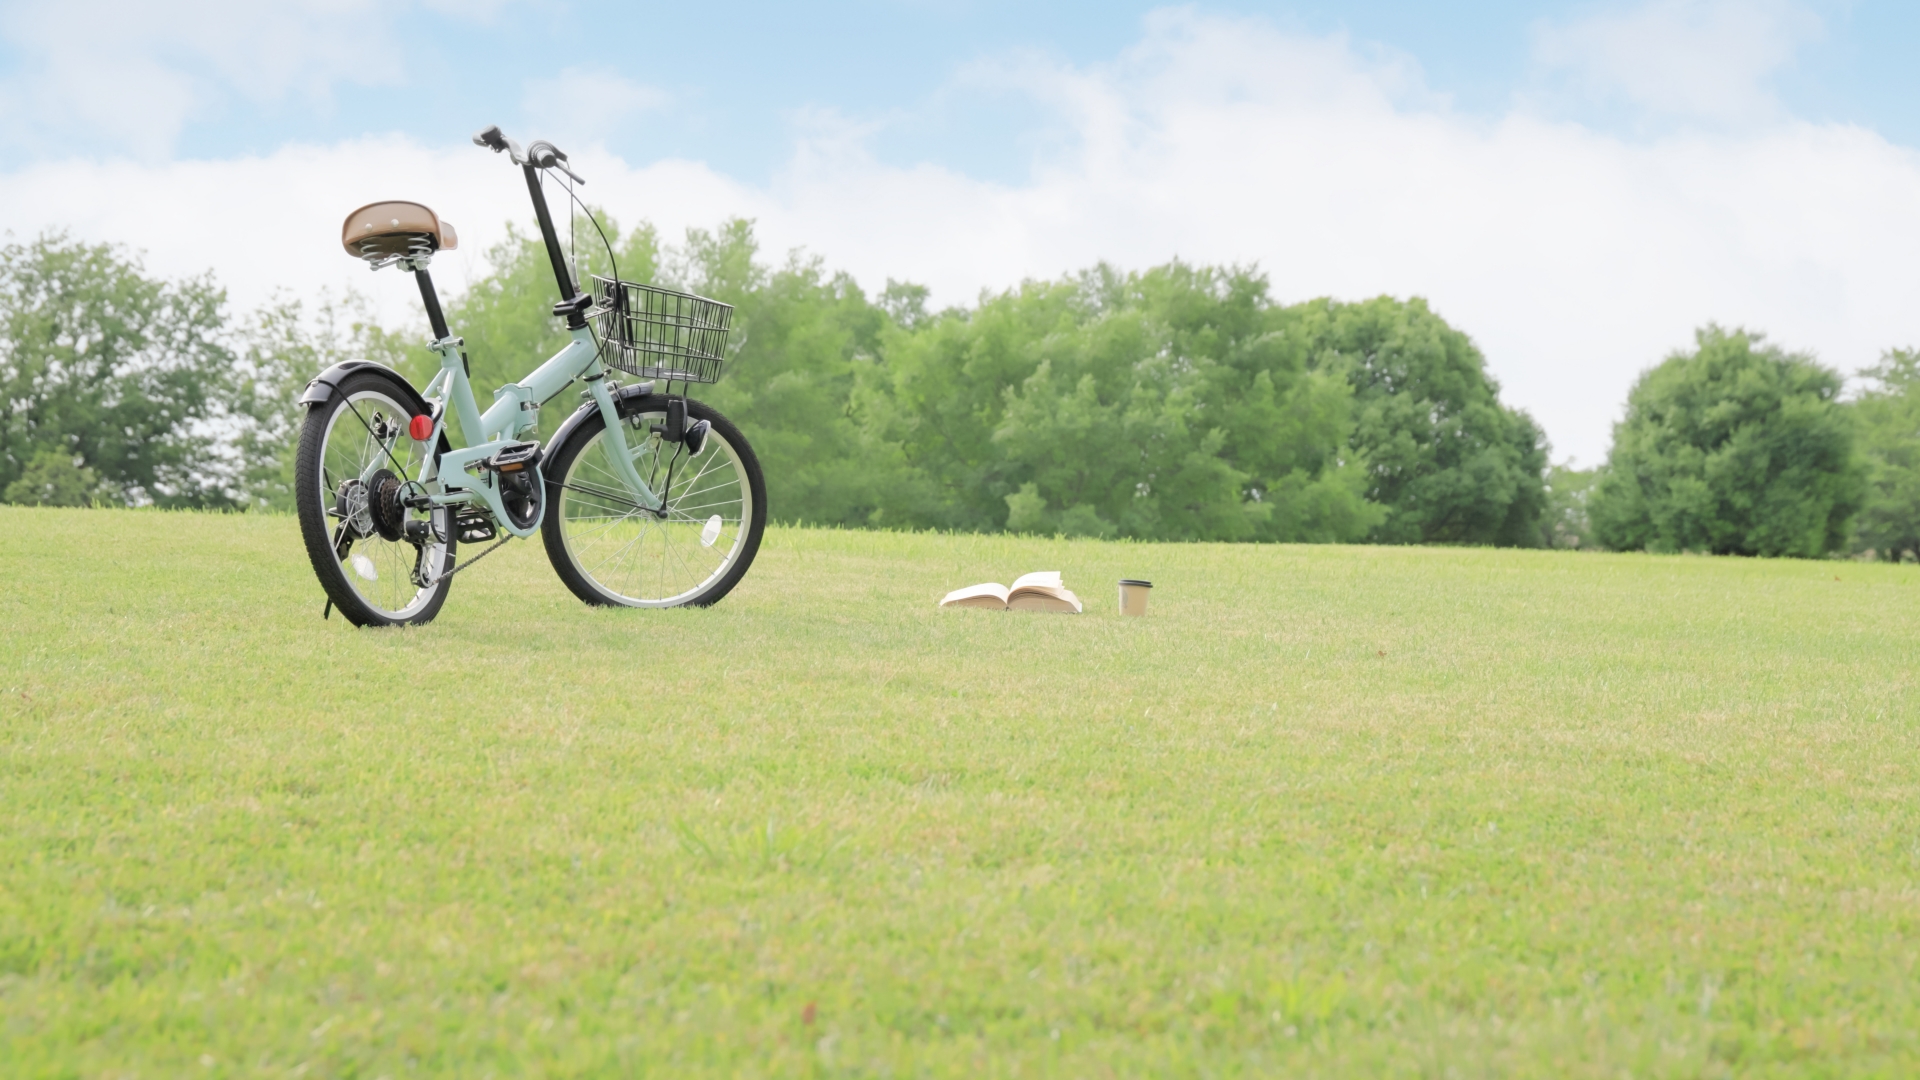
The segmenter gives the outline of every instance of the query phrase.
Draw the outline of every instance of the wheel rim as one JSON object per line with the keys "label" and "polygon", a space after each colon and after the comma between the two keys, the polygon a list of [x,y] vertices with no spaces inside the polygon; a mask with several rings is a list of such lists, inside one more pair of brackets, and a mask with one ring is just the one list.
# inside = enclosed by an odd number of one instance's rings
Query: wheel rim
{"label": "wheel rim", "polygon": [[[319,461],[319,485],[325,509],[330,551],[344,579],[362,603],[387,619],[404,620],[420,612],[430,601],[436,589],[421,587],[415,579],[416,572],[430,581],[445,571],[447,543],[437,540],[426,545],[425,553],[405,539],[387,539],[380,526],[431,520],[423,513],[386,504],[388,512],[384,518],[374,500],[368,480],[416,481],[425,461],[424,447],[407,436],[406,427],[412,411],[385,393],[369,390],[350,395],[330,416]],[[436,511],[439,528],[429,536],[445,536],[450,523],[445,510]]]}
{"label": "wheel rim", "polygon": [[[744,554],[754,510],[752,489],[740,453],[718,430],[711,430],[699,456],[677,453],[682,448],[653,434],[628,447],[639,475],[658,491],[673,470],[665,520],[629,500],[627,484],[616,473],[604,428],[593,436],[568,466],[556,507],[563,545],[573,566],[612,602],[630,606],[668,607],[691,602],[724,576]],[[635,416],[638,428],[628,427],[630,437],[665,419],[663,412]]]}

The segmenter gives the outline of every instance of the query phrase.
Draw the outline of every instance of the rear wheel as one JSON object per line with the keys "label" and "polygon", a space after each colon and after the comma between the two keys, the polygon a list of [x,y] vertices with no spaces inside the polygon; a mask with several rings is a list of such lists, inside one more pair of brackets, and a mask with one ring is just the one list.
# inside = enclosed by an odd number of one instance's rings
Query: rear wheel
{"label": "rear wheel", "polygon": [[744,576],[755,557],[765,526],[766,498],[760,465],[742,433],[716,410],[688,398],[688,423],[707,420],[712,427],[699,453],[690,455],[682,443],[665,442],[651,429],[666,422],[666,397],[653,394],[630,404],[625,431],[627,449],[641,478],[666,499],[659,512],[638,505],[616,468],[601,415],[590,414],[544,464],[548,488],[543,540],[555,571],[574,594],[590,604],[642,607],[705,606],[722,599]]}
{"label": "rear wheel", "polygon": [[421,511],[406,504],[424,493],[417,480],[427,461],[426,446],[408,437],[411,395],[397,375],[368,370],[346,377],[329,400],[311,407],[305,418],[296,459],[295,496],[302,534],[313,568],[329,598],[348,620],[363,627],[429,622],[442,607],[451,585],[444,575],[452,568],[457,541],[448,510]]}

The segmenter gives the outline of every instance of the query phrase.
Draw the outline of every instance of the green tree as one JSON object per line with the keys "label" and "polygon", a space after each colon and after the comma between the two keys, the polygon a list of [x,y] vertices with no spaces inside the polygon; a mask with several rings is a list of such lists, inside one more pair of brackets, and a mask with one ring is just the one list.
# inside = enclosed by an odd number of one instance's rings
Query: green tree
{"label": "green tree", "polygon": [[1841,547],[1863,496],[1863,471],[1855,453],[1853,419],[1838,401],[1841,377],[1807,357],[1766,344],[1762,335],[1710,325],[1696,333],[1696,351],[1676,353],[1641,377],[1629,395],[1626,417],[1616,427],[1608,464],[1589,505],[1599,541],[1615,550],[1696,551],[1723,554],[1816,557]]}
{"label": "green tree", "polygon": [[224,293],[207,277],[171,282],[147,277],[138,259],[110,245],[87,245],[52,232],[27,244],[9,243],[0,248],[0,465],[0,492],[41,502],[48,491],[65,498],[90,473],[94,479],[88,498],[172,506],[229,505],[237,493],[216,432],[230,423],[235,357],[224,341]]}
{"label": "green tree", "polygon": [[[779,519],[860,526],[912,523],[913,494],[897,449],[870,435],[853,413],[858,374],[873,365],[883,330],[894,324],[886,311],[872,303],[848,274],[827,272],[821,259],[794,252],[778,267],[761,263],[751,221],[736,219],[715,230],[689,229],[685,245],[669,254],[669,277],[684,288],[736,306],[731,357],[719,384],[692,389],[738,423],[748,435],[765,469],[770,513]],[[911,289],[894,288],[907,298],[903,312],[912,312]]]}
{"label": "green tree", "polygon": [[1588,504],[1601,469],[1578,470],[1569,465],[1554,465],[1549,469],[1546,480],[1547,507],[1541,521],[1541,546],[1559,549],[1591,548],[1596,547]]}
{"label": "green tree", "polygon": [[1351,391],[1341,374],[1309,370],[1308,352],[1270,329],[1276,317],[1264,278],[1249,271],[1175,264],[1127,275],[1104,266],[1060,282],[1029,282],[1017,290],[986,298],[973,311],[951,311],[890,333],[876,377],[885,381],[864,403],[863,415],[898,446],[924,488],[924,523],[950,527],[1181,539],[1358,540],[1381,516],[1364,501],[1365,465],[1345,444],[1352,427]]}
{"label": "green tree", "polygon": [[406,336],[383,328],[374,321],[362,296],[352,292],[340,300],[322,293],[312,310],[301,300],[280,296],[250,315],[232,334],[239,360],[231,389],[229,436],[235,459],[234,483],[249,507],[291,512],[293,505],[293,463],[305,408],[297,402],[304,387],[316,374],[344,360],[371,360],[399,370],[412,359]]}
{"label": "green tree", "polygon": [[1867,485],[1863,506],[1856,522],[1856,547],[1895,560],[1920,556],[1920,350],[1904,349],[1887,351],[1878,365],[1861,372],[1872,384],[1854,402],[1860,446],[1866,467]]}
{"label": "green tree", "polygon": [[11,504],[65,507],[82,507],[91,505],[100,494],[100,483],[93,471],[76,464],[73,455],[56,450],[42,450],[37,452],[17,478],[7,485],[0,497]]}
{"label": "green tree", "polygon": [[1385,543],[1446,543],[1533,546],[1539,543],[1539,522],[1546,507],[1547,440],[1529,416],[1499,403],[1497,382],[1486,373],[1484,358],[1469,338],[1430,311],[1424,299],[1401,301],[1383,297],[1355,304],[1318,300],[1287,309],[1283,332],[1304,344],[1318,369],[1345,371],[1353,387],[1358,416],[1348,444],[1371,468],[1366,497],[1385,510],[1385,518],[1369,533],[1372,540]]}
{"label": "green tree", "polygon": [[[1006,498],[1019,492],[1023,483],[992,439],[1004,416],[1009,393],[1037,372],[1049,335],[1071,333],[1089,317],[1076,284],[1031,282],[1014,291],[983,299],[976,311],[951,310],[919,321],[910,329],[895,324],[884,337],[879,363],[865,373],[856,407],[863,425],[880,442],[898,447],[910,477],[914,499],[891,510],[908,524],[972,531],[996,531],[1005,526],[1011,509]],[[1023,510],[1019,525],[1038,527],[1037,510]]]}

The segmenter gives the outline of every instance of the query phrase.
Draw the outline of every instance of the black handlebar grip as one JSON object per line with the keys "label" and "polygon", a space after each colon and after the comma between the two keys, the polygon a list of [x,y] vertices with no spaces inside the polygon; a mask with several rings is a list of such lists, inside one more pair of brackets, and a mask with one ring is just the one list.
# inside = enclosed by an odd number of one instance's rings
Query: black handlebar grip
{"label": "black handlebar grip", "polygon": [[474,144],[491,149],[498,153],[504,151],[509,147],[499,125],[493,125],[475,134],[472,139]]}
{"label": "black handlebar grip", "polygon": [[545,140],[538,140],[527,148],[526,155],[529,162],[539,168],[550,168],[557,162],[567,161],[567,156],[551,143]]}
{"label": "black handlebar grip", "polygon": [[565,173],[576,182],[584,184],[584,179],[574,172],[565,164],[569,159],[567,154],[546,140],[539,140],[529,146],[526,151],[527,163],[537,168],[556,168]]}

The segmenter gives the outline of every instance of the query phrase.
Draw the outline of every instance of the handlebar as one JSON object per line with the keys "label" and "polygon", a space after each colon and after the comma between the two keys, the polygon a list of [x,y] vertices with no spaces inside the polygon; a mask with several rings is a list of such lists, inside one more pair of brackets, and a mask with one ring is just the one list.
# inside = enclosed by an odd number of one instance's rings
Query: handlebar
{"label": "handlebar", "polygon": [[585,180],[568,167],[568,155],[546,139],[537,141],[523,151],[518,144],[505,137],[498,125],[492,125],[472,137],[473,144],[501,152],[507,152],[511,160],[516,164],[537,169],[555,168],[564,173],[575,182],[584,185]]}

